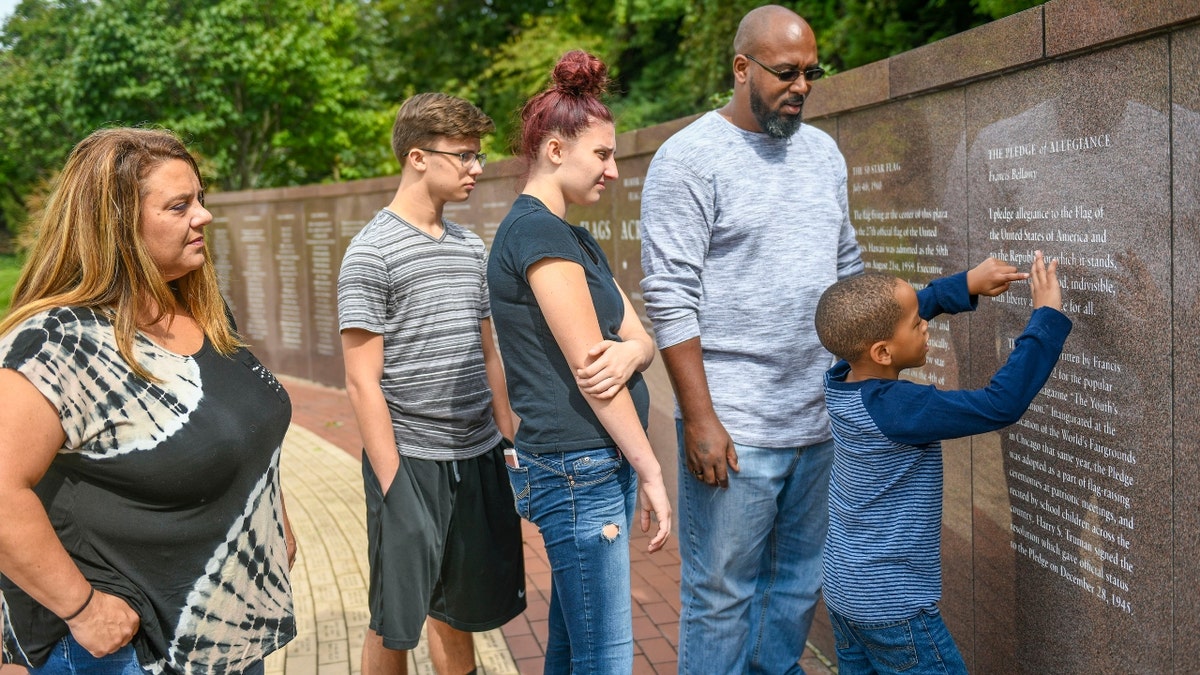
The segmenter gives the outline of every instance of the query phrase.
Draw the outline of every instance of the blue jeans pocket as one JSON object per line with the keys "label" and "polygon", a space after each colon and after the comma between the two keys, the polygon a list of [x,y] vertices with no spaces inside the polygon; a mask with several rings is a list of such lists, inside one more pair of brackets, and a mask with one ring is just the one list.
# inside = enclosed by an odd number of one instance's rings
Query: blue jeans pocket
{"label": "blue jeans pocket", "polygon": [[849,648],[850,644],[850,638],[838,617],[831,615],[831,626],[835,642],[835,649],[840,650],[845,650]]}
{"label": "blue jeans pocket", "polygon": [[599,449],[583,457],[575,459],[571,464],[571,477],[576,485],[587,486],[601,483],[613,477],[621,466],[621,458],[615,449]]}
{"label": "blue jeans pocket", "polygon": [[530,516],[529,500],[530,496],[530,482],[528,466],[512,467],[505,462],[514,499],[514,506],[519,516],[524,519],[529,520]]}
{"label": "blue jeans pocket", "polygon": [[34,675],[146,675],[147,671],[140,666],[134,646],[126,645],[115,652],[104,657],[94,657],[78,644],[72,636],[68,635],[60,640],[56,645],[49,659],[40,668],[33,668],[28,671]]}
{"label": "blue jeans pocket", "polygon": [[865,649],[875,660],[895,670],[900,671],[914,667],[919,663],[910,621],[904,620],[895,622],[875,623],[863,623],[855,622],[848,625]]}

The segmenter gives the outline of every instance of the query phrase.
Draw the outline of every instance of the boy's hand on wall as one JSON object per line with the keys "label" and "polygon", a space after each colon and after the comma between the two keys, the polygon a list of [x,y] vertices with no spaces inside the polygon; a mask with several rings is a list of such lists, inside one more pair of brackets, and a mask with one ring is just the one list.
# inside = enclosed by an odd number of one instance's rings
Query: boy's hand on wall
{"label": "boy's hand on wall", "polygon": [[1061,289],[1056,275],[1057,267],[1057,260],[1052,260],[1047,267],[1044,260],[1042,251],[1035,251],[1035,256],[1030,275],[1030,283],[1032,294],[1032,302],[1034,309],[1045,306],[1062,311]]}
{"label": "boy's hand on wall", "polygon": [[1017,271],[1016,267],[989,257],[974,268],[967,272],[967,282],[968,292],[972,295],[996,296],[1008,290],[1010,282],[1028,278],[1030,274]]}

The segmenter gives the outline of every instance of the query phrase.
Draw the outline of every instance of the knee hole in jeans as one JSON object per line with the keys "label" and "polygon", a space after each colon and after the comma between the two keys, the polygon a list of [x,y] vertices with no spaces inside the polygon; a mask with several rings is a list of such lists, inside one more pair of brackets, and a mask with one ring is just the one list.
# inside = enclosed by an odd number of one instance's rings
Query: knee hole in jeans
{"label": "knee hole in jeans", "polygon": [[601,536],[604,541],[611,543],[617,540],[620,534],[620,526],[615,523],[607,522],[601,527]]}

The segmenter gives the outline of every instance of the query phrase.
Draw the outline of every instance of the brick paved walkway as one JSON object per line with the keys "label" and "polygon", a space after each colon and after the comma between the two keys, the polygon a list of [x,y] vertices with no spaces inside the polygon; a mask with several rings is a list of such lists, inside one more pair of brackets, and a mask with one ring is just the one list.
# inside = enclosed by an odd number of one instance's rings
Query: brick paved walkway
{"label": "brick paved walkway", "polygon": [[[679,605],[679,562],[677,538],[673,535],[664,549],[652,555],[645,553],[647,537],[635,528],[631,541],[631,572],[635,650],[634,675],[660,675],[676,673],[676,651]],[[523,520],[528,600],[528,611],[502,628],[503,642],[520,675],[536,675],[542,672],[549,600],[550,572],[540,534],[535,527]],[[293,427],[311,431],[308,437],[319,436],[354,459],[356,485],[345,489],[362,498],[361,480],[357,462],[361,460],[360,442],[352,412],[344,391],[284,376],[283,381],[293,400]],[[809,675],[834,675],[837,671],[811,649],[802,656],[801,665]],[[491,653],[493,634],[488,634],[486,646],[477,636],[476,649],[488,673],[508,671],[490,669],[483,657]],[[283,478],[291,515],[293,501],[304,498],[295,494],[285,465]],[[362,523],[362,503],[348,507],[353,514],[343,514],[338,518],[353,518]],[[357,672],[358,654],[352,655],[352,672]],[[302,533],[298,532],[303,550],[307,546]],[[321,665],[321,674],[336,672]],[[301,603],[301,592],[297,590],[297,608]],[[365,556],[365,540],[358,551]],[[434,673],[431,669],[412,672]],[[328,527],[337,527],[337,522],[330,522]],[[359,650],[356,642],[351,652]]]}
{"label": "brick paved walkway", "polygon": [[[282,651],[268,658],[266,670],[268,674],[305,675],[347,675],[360,672],[361,644],[369,619],[367,597],[368,566],[363,488],[359,461],[316,434],[294,424],[285,439],[281,471],[289,517],[301,547],[291,575],[299,636]],[[519,671],[499,630],[476,635],[476,649],[481,675],[516,675]],[[410,655],[410,673],[434,674],[424,640]],[[289,392],[297,388],[289,381]]]}

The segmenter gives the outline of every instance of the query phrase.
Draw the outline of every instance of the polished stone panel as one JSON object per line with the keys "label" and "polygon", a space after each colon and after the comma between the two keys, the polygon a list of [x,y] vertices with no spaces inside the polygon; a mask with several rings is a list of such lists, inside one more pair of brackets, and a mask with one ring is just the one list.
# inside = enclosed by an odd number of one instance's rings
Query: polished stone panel
{"label": "polished stone panel", "polygon": [[652,154],[671,136],[705,113],[697,113],[686,117],[618,135],[617,154],[618,162],[621,166],[621,160],[627,157],[643,154]]}
{"label": "polished stone panel", "polygon": [[606,191],[598,202],[584,206],[573,206],[568,209],[567,220],[573,225],[585,228],[597,242],[610,263],[614,260],[616,253],[616,242],[619,235],[614,220],[613,201],[611,191]]}
{"label": "polished stone panel", "polygon": [[1046,56],[1058,56],[1109,41],[1123,39],[1130,35],[1165,27],[1175,22],[1196,16],[1199,4],[1191,0],[1147,1],[1131,2],[1124,0],[1057,0],[1045,4],[1046,20]]}
{"label": "polished stone panel", "polygon": [[[920,289],[935,278],[954,274],[980,261],[969,256],[967,231],[966,162],[963,131],[964,95],[959,89],[841,116],[838,121],[838,141],[848,164],[850,209],[866,268],[900,277]],[[944,441],[943,598],[942,610],[961,650],[969,658],[973,643],[971,446],[968,439]],[[969,316],[940,316],[929,322],[930,350],[926,367],[906,373],[907,379],[948,389],[962,388],[968,375]]]}
{"label": "polished stone panel", "polygon": [[[1059,260],[1065,312],[1076,324],[1053,376],[1019,424],[975,439],[975,486],[1003,486],[1008,500],[975,501],[977,607],[990,608],[977,616],[976,671],[1045,673],[1170,672],[1173,654],[1160,638],[1171,620],[1171,429],[1170,398],[1171,269],[1168,68],[1167,39],[1160,37],[982,82],[966,89],[967,160],[970,248],[1027,268],[1035,249]],[[1031,310],[1027,287],[1019,287],[981,309],[972,325],[971,384],[982,387],[1009,353]]]}
{"label": "polished stone panel", "polygon": [[1031,63],[1043,57],[1043,9],[1039,6],[895,56],[888,60],[890,97],[898,97],[922,91],[926,91]]}
{"label": "polished stone panel", "polygon": [[278,330],[271,309],[278,297],[278,288],[272,255],[273,233],[270,227],[273,202],[259,202],[232,205],[216,212],[214,226],[217,244],[215,253],[220,264],[225,264],[220,255],[224,236],[218,232],[223,229],[228,232],[229,276],[221,280],[227,302],[237,321],[239,332],[257,354],[269,354],[277,339]]}
{"label": "polished stone panel", "polygon": [[1174,220],[1174,392],[1174,503],[1173,522],[1174,640],[1176,673],[1200,673],[1200,583],[1200,455],[1197,451],[1197,441],[1200,437],[1200,332],[1200,133],[1200,55],[1200,28],[1193,28],[1172,36],[1172,160],[1173,178],[1172,201]]}
{"label": "polished stone panel", "polygon": [[316,347],[312,343],[313,323],[317,316],[309,290],[309,280],[313,273],[306,243],[306,219],[303,201],[277,201],[270,216],[271,220],[268,226],[272,234],[270,267],[275,275],[278,294],[270,309],[277,332],[267,345],[273,363],[277,363],[280,370],[311,380],[310,355]]}
{"label": "polished stone panel", "polygon": [[[652,155],[643,154],[618,160],[619,178],[610,185],[613,214],[614,240],[613,251],[610,257],[610,264],[617,283],[630,299],[636,312],[644,321],[645,315],[640,285],[643,275],[641,263],[641,240],[640,221],[642,186]],[[645,321],[646,328],[650,327],[649,321]]]}
{"label": "polished stone panel", "polygon": [[343,252],[337,237],[337,216],[338,200],[330,197],[314,197],[303,201],[304,211],[304,242],[308,263],[307,290],[309,301],[308,312],[311,321],[309,379],[327,384],[344,380],[340,346],[336,290],[337,276]]}
{"label": "polished stone panel", "polygon": [[814,117],[828,114],[832,112],[850,110],[886,102],[889,97],[889,78],[890,60],[877,62],[824,78],[814,83],[811,92],[804,105],[804,113],[806,117]]}

